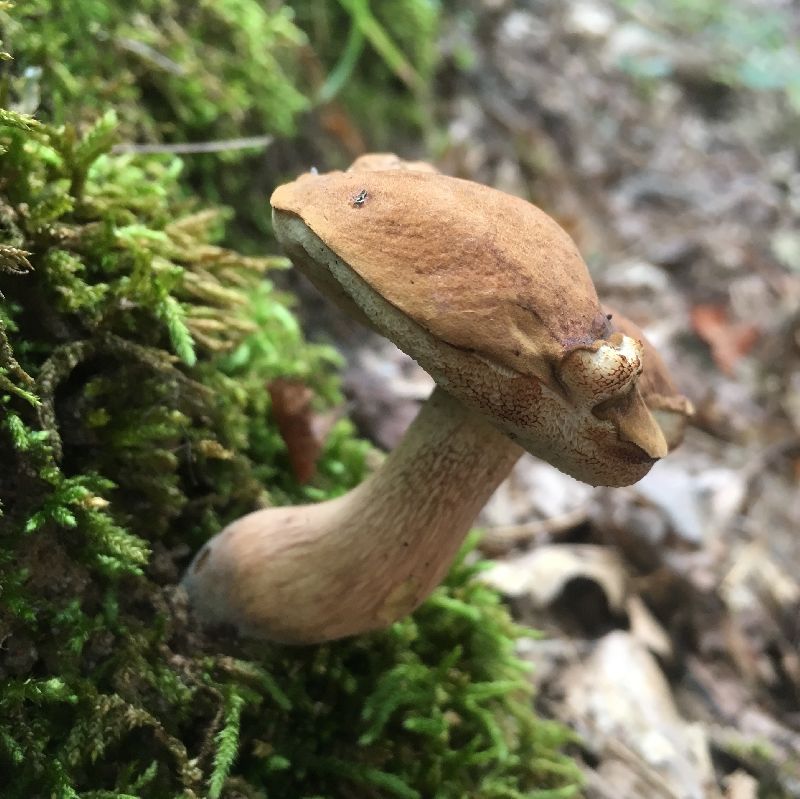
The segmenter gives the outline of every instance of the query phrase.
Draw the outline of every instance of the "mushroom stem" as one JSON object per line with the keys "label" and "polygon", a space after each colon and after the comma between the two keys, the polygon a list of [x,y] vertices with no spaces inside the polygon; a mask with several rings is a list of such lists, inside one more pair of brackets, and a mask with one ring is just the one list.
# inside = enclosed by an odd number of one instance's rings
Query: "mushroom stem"
{"label": "mushroom stem", "polygon": [[194,606],[205,622],[235,625],[240,633],[288,643],[309,644],[358,634],[386,626],[414,610],[441,581],[478,512],[524,451],[483,418],[437,387],[426,402],[400,444],[371,477],[342,497],[313,505],[271,508],[251,513],[228,526],[200,551],[183,580]]}

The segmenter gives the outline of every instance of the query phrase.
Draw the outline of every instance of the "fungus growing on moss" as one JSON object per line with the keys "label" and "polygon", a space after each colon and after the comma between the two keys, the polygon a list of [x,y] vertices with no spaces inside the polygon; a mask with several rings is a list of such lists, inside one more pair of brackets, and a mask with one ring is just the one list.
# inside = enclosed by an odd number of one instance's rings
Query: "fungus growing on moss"
{"label": "fungus growing on moss", "polygon": [[317,505],[260,510],[238,520],[205,545],[183,581],[202,621],[233,624],[241,633],[292,643],[311,643],[352,635],[386,626],[415,609],[442,579],[478,511],[525,449],[592,485],[624,486],[639,480],[668,450],[667,441],[639,391],[644,349],[640,340],[612,328],[573,240],[549,217],[531,204],[488,187],[422,170],[389,168],[381,158],[378,168],[304,176],[275,190],[271,199],[275,231],[288,256],[321,290],[359,320],[394,341],[432,374],[438,385],[399,446],[374,475],[346,495]]}

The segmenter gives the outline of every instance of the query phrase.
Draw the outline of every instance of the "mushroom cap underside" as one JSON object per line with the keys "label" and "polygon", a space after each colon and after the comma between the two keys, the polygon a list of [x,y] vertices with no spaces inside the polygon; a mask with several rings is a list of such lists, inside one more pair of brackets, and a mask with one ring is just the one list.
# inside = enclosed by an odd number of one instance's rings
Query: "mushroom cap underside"
{"label": "mushroom cap underside", "polygon": [[476,353],[506,369],[553,384],[553,369],[565,354],[576,347],[588,347],[610,333],[588,270],[571,238],[545,213],[526,201],[471,181],[407,169],[306,175],[276,189],[270,202],[277,211],[296,215],[376,292],[439,340],[459,349]]}

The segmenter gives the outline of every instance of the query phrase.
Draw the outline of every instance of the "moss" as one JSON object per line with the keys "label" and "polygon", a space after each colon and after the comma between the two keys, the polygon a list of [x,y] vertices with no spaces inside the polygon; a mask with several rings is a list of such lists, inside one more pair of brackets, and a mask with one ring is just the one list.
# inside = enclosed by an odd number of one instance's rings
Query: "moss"
{"label": "moss", "polygon": [[[259,505],[332,497],[363,479],[367,448],[342,421],[328,439],[314,484],[303,487],[292,478],[283,443],[272,420],[266,383],[276,376],[297,377],[313,389],[320,410],[340,402],[333,351],[304,342],[286,297],[273,289],[269,273],[286,265],[281,258],[250,258],[219,246],[225,216],[185,198],[180,161],[170,156],[110,155],[121,124],[111,112],[92,125],[45,126],[15,109],[0,112],[0,575],[0,768],[3,797],[410,797],[565,797],[577,794],[575,768],[560,751],[570,736],[533,713],[525,668],[512,652],[517,629],[495,593],[475,578],[481,565],[467,556],[417,614],[378,634],[324,646],[298,649],[241,643],[203,635],[190,624],[176,584],[193,551],[227,521]],[[11,71],[0,84],[2,96],[23,103]]]}
{"label": "moss", "polygon": [[1,18],[5,47],[14,58],[13,86],[26,107],[58,123],[87,121],[112,104],[120,115],[122,137],[159,141],[225,138],[255,131],[284,134],[293,132],[296,115],[309,105],[299,85],[298,45],[306,44],[305,35],[293,24],[293,15],[288,5],[269,10],[253,0],[224,0],[188,4],[175,0],[146,0],[135,4],[97,0],[27,0]]}
{"label": "moss", "polygon": [[[420,106],[434,66],[438,5],[432,0],[391,0],[377,4],[373,13],[367,0],[298,0],[292,3],[265,3],[260,0],[205,0],[193,4],[177,0],[147,0],[135,3],[112,0],[24,0],[11,13],[0,10],[0,36],[14,59],[6,64],[5,99],[12,95],[21,110],[58,125],[90,122],[113,106],[119,118],[121,138],[130,142],[176,144],[221,143],[222,152],[189,155],[183,180],[203,199],[236,208],[235,236],[238,247],[260,252],[269,217],[262,212],[263,199],[282,176],[299,171],[276,142],[298,134],[298,121],[317,108],[330,145],[321,149],[318,142],[306,141],[300,148],[305,159],[324,160],[331,168],[352,159],[352,148],[366,145],[361,131],[368,131],[372,147],[387,146],[390,136],[416,138],[429,123]],[[235,150],[231,141],[250,137],[260,144]],[[350,29],[350,48],[342,49],[342,31]],[[338,97],[344,104],[330,105]]]}

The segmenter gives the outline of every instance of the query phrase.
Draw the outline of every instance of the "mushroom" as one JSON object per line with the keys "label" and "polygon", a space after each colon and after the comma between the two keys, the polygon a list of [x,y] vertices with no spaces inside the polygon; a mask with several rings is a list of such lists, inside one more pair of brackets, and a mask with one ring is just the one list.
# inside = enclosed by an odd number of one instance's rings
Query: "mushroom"
{"label": "mushroom", "polygon": [[363,323],[391,339],[430,373],[438,384],[401,442],[374,474],[344,496],[318,504],[261,509],[235,521],[203,546],[183,579],[198,617],[206,624],[230,623],[243,635],[299,644],[327,641],[384,627],[414,610],[442,580],[476,515],[525,449],[591,485],[623,486],[638,481],[669,448],[639,389],[644,349],[641,339],[611,328],[584,263],[570,237],[546,214],[527,202],[479,184],[397,164],[384,158],[353,171],[306,175],[276,189],[271,198],[275,234],[292,261],[317,287]]}

